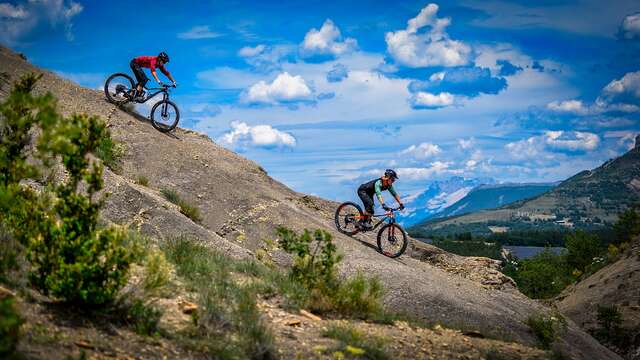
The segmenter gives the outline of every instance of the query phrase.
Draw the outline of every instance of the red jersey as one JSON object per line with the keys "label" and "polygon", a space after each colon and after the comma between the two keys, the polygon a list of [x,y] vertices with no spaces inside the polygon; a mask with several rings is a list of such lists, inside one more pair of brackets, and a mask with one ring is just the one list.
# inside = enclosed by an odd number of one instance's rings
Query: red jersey
{"label": "red jersey", "polygon": [[157,62],[157,56],[141,56],[134,58],[133,62],[134,61],[137,64],[142,67],[149,68],[153,72],[155,71],[156,67],[160,69],[162,73],[168,76],[170,75],[169,71],[165,69],[164,65],[158,65]]}

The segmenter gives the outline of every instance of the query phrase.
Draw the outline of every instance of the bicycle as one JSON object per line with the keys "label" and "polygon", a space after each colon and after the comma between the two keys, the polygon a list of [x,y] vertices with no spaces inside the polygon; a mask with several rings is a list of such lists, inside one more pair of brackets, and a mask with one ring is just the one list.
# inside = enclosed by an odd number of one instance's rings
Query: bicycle
{"label": "bicycle", "polygon": [[177,126],[180,115],[178,107],[174,103],[169,100],[169,88],[176,86],[163,85],[158,88],[149,88],[148,91],[159,90],[153,93],[148,92],[144,98],[139,100],[135,100],[135,82],[129,75],[122,73],[115,73],[110,76],[105,83],[104,89],[106,97],[110,102],[120,106],[130,102],[144,103],[159,94],[163,94],[162,100],[153,105],[150,115],[150,119],[153,127],[162,132],[168,132],[172,130]]}
{"label": "bicycle", "polygon": [[359,224],[360,220],[364,219],[364,215],[359,205],[352,202],[343,202],[337,209],[335,215],[335,223],[339,232],[351,236],[360,232],[373,231],[379,226],[384,223],[378,232],[377,237],[377,244],[379,252],[386,256],[393,258],[401,256],[406,250],[408,243],[406,233],[399,224],[396,223],[394,212],[399,210],[399,208],[392,208],[383,214],[377,214],[371,215],[375,218],[383,218],[377,221],[371,229],[363,229]]}

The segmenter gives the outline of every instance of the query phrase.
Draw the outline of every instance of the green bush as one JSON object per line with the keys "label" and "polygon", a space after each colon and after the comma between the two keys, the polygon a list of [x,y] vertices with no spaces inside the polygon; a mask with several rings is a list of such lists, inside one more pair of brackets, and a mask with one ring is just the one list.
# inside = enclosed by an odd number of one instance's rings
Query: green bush
{"label": "green bush", "polygon": [[[69,118],[63,118],[56,112],[54,99],[49,95],[34,97],[31,92],[38,78],[28,75],[18,82],[5,102],[0,105],[0,114],[2,119],[0,149],[0,221],[6,225],[16,239],[27,247],[27,255],[32,267],[30,278],[35,286],[45,293],[69,301],[92,305],[99,305],[112,301],[115,295],[125,282],[131,256],[128,250],[120,245],[124,237],[123,231],[115,228],[97,229],[99,211],[103,202],[95,196],[102,188],[102,163],[90,159],[89,154],[94,153],[102,140],[110,135],[104,123],[97,118],[84,115],[74,115]],[[38,175],[35,167],[26,162],[31,130],[41,129],[37,144],[37,158],[46,166],[50,166],[52,160],[60,159],[67,173],[67,180],[40,193],[19,185],[21,181]]]}
{"label": "green bush", "polygon": [[580,230],[568,235],[565,239],[565,245],[568,252],[566,258],[568,266],[573,270],[577,270],[581,273],[584,273],[588,266],[593,262],[596,257],[602,253],[602,248],[598,237]]}
{"label": "green bush", "polygon": [[18,314],[14,306],[14,299],[11,297],[6,297],[4,298],[0,298],[0,357],[8,357],[14,353],[20,337],[20,328],[23,322],[23,320]]}
{"label": "green bush", "polygon": [[520,291],[529,297],[536,299],[543,299],[555,296],[561,292],[573,280],[569,272],[563,255],[556,255],[546,248],[544,251],[528,259],[521,260],[515,265],[504,269],[505,273],[513,278],[516,282]]}
{"label": "green bush", "polygon": [[370,337],[366,335],[354,328],[349,326],[331,325],[323,334],[323,336],[341,341],[339,347],[335,350],[349,357],[354,357],[368,359],[387,359],[391,358],[385,351],[386,341],[379,337]]}
{"label": "green bush", "polygon": [[201,223],[202,219],[199,209],[196,207],[191,205],[182,199],[176,191],[172,189],[163,188],[160,193],[169,201],[174,204],[178,205],[181,213],[197,223]]}
{"label": "green bush", "polygon": [[632,341],[632,331],[623,328],[622,325],[623,321],[622,314],[618,308],[614,305],[610,306],[604,306],[598,305],[597,310],[597,320],[598,324],[596,328],[591,330],[592,335],[602,343],[610,347],[612,347],[619,353],[625,353],[633,346]]}
{"label": "green bush", "polygon": [[628,242],[635,236],[640,234],[640,215],[634,208],[630,208],[625,211],[619,215],[618,221],[614,225],[614,230],[616,234],[617,239],[616,243],[621,243]]}
{"label": "green bush", "polygon": [[158,330],[158,324],[161,317],[162,313],[159,309],[141,299],[135,299],[131,304],[127,306],[125,311],[126,315],[126,323],[130,325],[138,335],[154,335]]}
{"label": "green bush", "polygon": [[544,349],[550,349],[553,342],[559,338],[562,333],[566,330],[566,320],[560,315],[547,316],[543,315],[531,315],[525,322],[536,337],[540,345]]}
{"label": "green bush", "polygon": [[332,242],[332,236],[327,231],[317,230],[312,235],[307,229],[300,237],[293,231],[283,227],[276,229],[280,245],[285,252],[295,254],[294,263],[291,269],[291,276],[309,289],[332,289],[336,287],[335,266],[342,259],[341,255],[338,255],[336,246]]}
{"label": "green bush", "polygon": [[307,290],[308,294],[297,299],[304,301],[304,306],[317,313],[328,313],[335,312],[343,315],[372,320],[383,318],[384,312],[382,305],[383,287],[377,278],[367,278],[359,272],[355,277],[339,281],[336,275],[336,267],[342,257],[337,254],[337,249],[333,243],[331,234],[321,230],[316,230],[313,234],[306,229],[301,236],[290,230],[282,227],[277,230],[280,245],[286,252],[294,254],[293,266],[290,271],[290,278]]}
{"label": "green bush", "polygon": [[344,314],[359,318],[367,318],[373,314],[381,314],[383,311],[381,300],[384,294],[383,285],[377,278],[370,279],[365,277],[363,273],[359,272],[353,277],[345,280],[337,289],[333,298],[336,310],[342,314]]}

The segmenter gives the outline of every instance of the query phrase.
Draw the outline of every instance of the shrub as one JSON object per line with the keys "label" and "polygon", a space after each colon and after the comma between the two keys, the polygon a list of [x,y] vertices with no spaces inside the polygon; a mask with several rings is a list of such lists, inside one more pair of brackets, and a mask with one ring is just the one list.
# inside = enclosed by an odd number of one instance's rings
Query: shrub
{"label": "shrub", "polygon": [[598,326],[594,329],[591,332],[596,339],[606,345],[615,347],[618,353],[623,353],[632,347],[632,332],[622,327],[623,320],[621,311],[614,305],[610,306],[604,306],[598,305],[597,312],[597,318]]}
{"label": "shrub", "polygon": [[[0,144],[0,219],[11,231],[14,237],[27,247],[27,256],[32,266],[30,277],[34,285],[46,294],[51,294],[64,300],[93,305],[100,305],[111,301],[125,282],[131,254],[121,244],[124,237],[123,231],[115,228],[97,229],[97,222],[102,200],[95,200],[96,195],[102,188],[102,164],[91,160],[88,155],[95,152],[100,142],[110,135],[104,123],[97,118],[84,115],[75,115],[65,119],[56,112],[54,99],[49,95],[34,97],[31,92],[38,78],[33,76],[26,76],[17,83],[6,101],[0,105],[0,113],[2,117],[2,134]],[[25,161],[28,155],[26,147],[30,140],[30,132],[38,128],[42,131],[37,142],[37,157],[48,167],[53,159],[60,159],[68,175],[63,183],[53,186],[51,195],[48,191],[38,193],[20,185],[20,181],[37,175],[36,168]]]}
{"label": "shrub", "polygon": [[182,199],[180,197],[176,191],[172,189],[163,188],[161,191],[162,194],[166,199],[174,204],[178,205],[181,213],[197,223],[200,223],[202,220],[199,209],[196,207],[191,205]]}
{"label": "shrub", "polygon": [[331,234],[321,230],[317,230],[312,234],[306,229],[301,236],[290,230],[282,227],[277,230],[280,245],[286,252],[294,254],[294,261],[290,273],[290,279],[307,289],[308,295],[300,298],[309,309],[316,312],[337,312],[343,315],[352,316],[365,319],[375,319],[383,317],[383,308],[381,304],[383,289],[378,279],[374,278],[369,279],[359,272],[355,277],[339,282],[336,276],[336,266],[342,257],[337,254],[337,249],[333,243]]}
{"label": "shrub", "polygon": [[0,299],[0,357],[8,357],[13,354],[19,341],[20,335],[20,327],[23,323],[23,319],[18,314],[14,306],[14,297],[5,297]]}
{"label": "shrub", "polygon": [[328,232],[320,230],[316,230],[313,235],[306,229],[300,237],[292,230],[281,227],[277,229],[277,231],[282,249],[295,255],[294,263],[291,269],[291,276],[309,289],[330,289],[335,287],[336,280],[335,275],[335,265],[341,260],[341,256],[337,254],[337,249],[332,242],[332,236]]}
{"label": "shrub", "polygon": [[152,335],[157,333],[159,321],[162,315],[161,311],[150,304],[141,299],[135,299],[131,304],[126,307],[126,321],[134,330],[137,334],[144,335]]}
{"label": "shrub", "polygon": [[383,310],[381,301],[384,294],[383,287],[380,281],[376,278],[369,279],[365,277],[363,273],[359,272],[355,276],[346,280],[338,288],[333,298],[336,309],[341,313],[360,318],[367,318],[373,314],[381,314]]}
{"label": "shrub", "polygon": [[640,215],[634,208],[630,208],[625,211],[619,215],[618,221],[614,225],[614,230],[616,234],[616,243],[628,242],[636,235],[640,235]]}
{"label": "shrub", "polygon": [[338,340],[339,340],[341,344],[337,350],[350,357],[358,357],[368,359],[389,359],[390,357],[385,351],[385,341],[379,337],[369,337],[352,327],[347,326],[331,325],[323,334],[323,336]]}
{"label": "shrub", "polygon": [[568,251],[566,259],[567,259],[567,263],[571,269],[576,269],[582,273],[584,273],[587,268],[601,252],[600,242],[598,237],[592,234],[587,233],[581,230],[579,230],[574,233],[567,236],[565,240],[565,245]]}
{"label": "shrub", "polygon": [[517,284],[520,291],[531,298],[538,299],[550,298],[560,293],[572,280],[568,271],[564,256],[553,254],[549,249],[545,249],[544,251],[528,259],[521,260],[517,266],[517,270],[506,274],[513,277]]}
{"label": "shrub", "polygon": [[537,338],[540,345],[543,349],[550,349],[551,345],[566,329],[566,320],[560,315],[549,316],[541,315],[532,315],[525,322]]}

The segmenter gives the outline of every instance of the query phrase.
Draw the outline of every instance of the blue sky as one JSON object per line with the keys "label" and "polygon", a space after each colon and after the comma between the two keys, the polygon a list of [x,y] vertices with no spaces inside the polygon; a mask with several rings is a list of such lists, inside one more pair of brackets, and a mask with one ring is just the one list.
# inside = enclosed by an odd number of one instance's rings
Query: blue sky
{"label": "blue sky", "polygon": [[180,85],[173,95],[182,112],[181,126],[207,133],[217,142],[258,162],[273,176],[296,190],[338,200],[354,199],[356,186],[390,167],[397,169],[401,178],[396,187],[407,197],[426,188],[431,181],[456,176],[487,177],[506,182],[557,181],[628,151],[640,129],[640,4],[636,1],[489,1],[469,0],[432,3],[421,1],[341,1],[215,2],[137,1],[134,6],[125,1],[96,2],[54,0],[0,1],[0,43],[26,54],[30,61],[88,87],[99,88],[110,73],[127,70],[131,57],[167,51],[172,59],[168,67]]}

